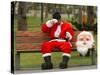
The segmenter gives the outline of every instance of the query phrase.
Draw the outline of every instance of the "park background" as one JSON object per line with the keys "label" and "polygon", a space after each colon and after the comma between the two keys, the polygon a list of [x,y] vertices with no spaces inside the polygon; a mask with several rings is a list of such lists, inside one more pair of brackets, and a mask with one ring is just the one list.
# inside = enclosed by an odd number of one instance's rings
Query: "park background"
{"label": "park background", "polygon": [[[10,4],[11,6],[11,1],[15,1],[13,0],[1,0],[0,3],[0,11],[1,9],[0,13],[0,17],[1,15],[0,20],[1,20],[0,25],[1,23],[0,32],[1,36],[0,37],[0,47],[1,51],[0,58],[1,62],[0,60],[0,74],[11,75],[13,74],[10,73],[11,63],[10,65],[11,61],[11,56],[9,55],[11,55],[10,51],[11,53],[10,48],[11,50],[10,46],[11,30],[10,32],[11,26],[10,28],[11,22],[11,18],[10,20],[11,14],[10,15],[11,11],[11,10],[10,6],[11,8]],[[99,19],[100,13],[100,9],[99,11],[100,7],[100,1],[98,0],[94,1],[96,0],[89,1],[91,0],[33,0],[35,1],[29,0],[21,0],[23,1],[38,2],[54,3],[70,4],[81,5],[90,5],[97,6],[98,8],[98,13],[97,11],[98,20],[97,18],[98,28],[97,26],[98,32],[98,38],[99,36],[99,29],[100,27],[99,28],[100,21],[100,17]],[[49,74],[47,75],[54,74],[59,74],[57,75],[64,74],[68,74],[70,75],[75,74],[80,75],[80,74],[84,75],[84,73],[93,75],[96,74],[98,75],[100,70],[99,59],[98,60],[98,69],[92,70],[84,70],[78,71],[80,70],[76,71],[65,71],[55,72],[47,73],[49,72],[45,73],[36,73],[38,75],[44,75]],[[99,47],[99,37],[98,40],[98,46],[97,48],[99,49],[100,45]],[[27,73],[29,74],[25,74],[28,75],[33,75],[34,73]],[[99,50],[98,51],[98,59],[99,57],[99,52],[100,54]],[[17,1],[19,0],[15,0]]]}
{"label": "park background", "polygon": [[[14,56],[16,53],[16,43],[15,39],[16,31],[41,31],[41,23],[45,22],[50,19],[52,18],[52,14],[56,11],[59,11],[61,14],[63,20],[70,22],[73,28],[73,30],[77,31],[81,30],[82,32],[82,30],[93,31],[94,33],[95,45],[96,47],[94,48],[97,48],[97,7],[95,6],[86,6],[74,5],[60,4],[44,3],[25,2],[16,2],[18,1],[14,2],[14,12],[11,13],[14,13],[14,20],[11,21],[14,21],[14,27],[13,25],[14,29]],[[31,69],[29,68],[37,70],[40,69],[41,64],[43,61],[43,59],[41,53],[21,53],[21,68],[24,69]],[[70,67],[75,66],[91,65],[91,58],[89,57],[81,57],[79,56],[77,51],[73,52],[72,51],[72,56],[70,61],[69,63]],[[61,55],[60,51],[58,54],[58,52],[54,52],[52,56],[52,59],[55,66],[55,68],[57,68],[59,63],[61,60]]]}

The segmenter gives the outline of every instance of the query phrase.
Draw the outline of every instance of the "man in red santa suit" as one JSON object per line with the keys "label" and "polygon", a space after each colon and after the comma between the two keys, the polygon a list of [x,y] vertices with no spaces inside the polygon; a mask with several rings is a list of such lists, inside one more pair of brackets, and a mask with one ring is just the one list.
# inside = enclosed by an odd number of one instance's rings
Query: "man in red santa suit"
{"label": "man in red santa suit", "polygon": [[43,57],[45,62],[41,65],[41,67],[43,70],[48,69],[52,69],[53,67],[53,65],[51,61],[51,53],[54,48],[58,48],[62,53],[62,61],[59,66],[59,68],[63,69],[66,68],[67,68],[68,64],[67,66],[70,57],[71,57],[70,53],[71,55],[71,49],[72,45],[71,45],[70,41],[72,41],[74,34],[74,30],[73,32],[71,25],[70,27],[70,23],[62,21],[61,18],[61,16],[59,12],[55,12],[52,17],[54,19],[49,20],[46,22],[42,24],[42,30],[43,32],[47,32],[51,34],[50,35],[51,40],[43,43],[41,49],[41,53],[42,51]]}

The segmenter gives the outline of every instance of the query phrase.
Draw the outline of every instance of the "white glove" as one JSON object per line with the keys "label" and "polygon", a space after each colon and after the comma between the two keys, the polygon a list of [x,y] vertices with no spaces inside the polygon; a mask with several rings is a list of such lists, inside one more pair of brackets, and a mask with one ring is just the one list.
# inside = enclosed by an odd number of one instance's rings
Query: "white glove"
{"label": "white glove", "polygon": [[56,19],[51,19],[53,20],[48,20],[46,23],[47,27],[52,27],[54,24],[58,22]]}

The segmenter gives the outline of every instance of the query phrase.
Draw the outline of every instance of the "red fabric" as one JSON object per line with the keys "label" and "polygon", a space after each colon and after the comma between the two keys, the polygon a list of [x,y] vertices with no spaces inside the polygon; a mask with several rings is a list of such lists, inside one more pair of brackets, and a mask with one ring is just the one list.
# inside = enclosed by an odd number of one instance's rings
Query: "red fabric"
{"label": "red fabric", "polygon": [[[43,54],[52,52],[53,48],[55,48],[55,47],[60,49],[61,51],[65,53],[69,53],[70,55],[71,51],[71,47],[69,43],[70,42],[61,42],[53,41],[51,42],[44,42],[41,48],[41,51]],[[61,26],[61,31],[59,37],[60,38],[66,38],[66,32],[69,32],[72,36],[71,42],[73,40],[74,34],[74,30],[73,32],[72,28],[69,23],[65,22],[63,22],[63,24]],[[54,34],[56,30],[58,25],[56,24],[54,24],[51,28],[47,27],[46,23],[43,23],[42,26],[42,31],[46,33],[46,32],[49,33],[50,33],[50,37],[51,39],[54,38]]]}
{"label": "red fabric", "polygon": [[70,54],[71,52],[71,47],[69,42],[61,42],[53,41],[51,42],[44,42],[42,45],[41,51],[43,54],[47,53],[51,53],[54,48],[59,48],[57,49],[61,50],[61,52]]}
{"label": "red fabric", "polygon": [[[65,22],[63,22],[63,24],[61,26],[61,32],[59,36],[61,38],[65,38],[66,36],[66,32],[68,32],[72,35],[72,39],[71,42],[73,40],[74,34],[74,30],[73,32],[72,28],[69,23]],[[46,33],[46,32],[50,33],[50,38],[54,38],[54,34],[56,30],[58,25],[56,24],[54,24],[51,28],[47,27],[46,23],[43,23],[42,26],[42,31]]]}

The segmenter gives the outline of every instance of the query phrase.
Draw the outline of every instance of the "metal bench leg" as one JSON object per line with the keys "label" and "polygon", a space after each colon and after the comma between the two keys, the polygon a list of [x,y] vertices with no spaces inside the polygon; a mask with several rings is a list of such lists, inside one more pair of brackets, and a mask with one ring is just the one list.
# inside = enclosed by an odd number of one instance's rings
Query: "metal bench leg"
{"label": "metal bench leg", "polygon": [[16,70],[20,70],[20,53],[17,53],[15,57],[16,57],[15,62]]}
{"label": "metal bench leg", "polygon": [[91,50],[91,59],[92,65],[95,65],[95,59],[96,61],[95,56],[95,51],[93,47]]}

